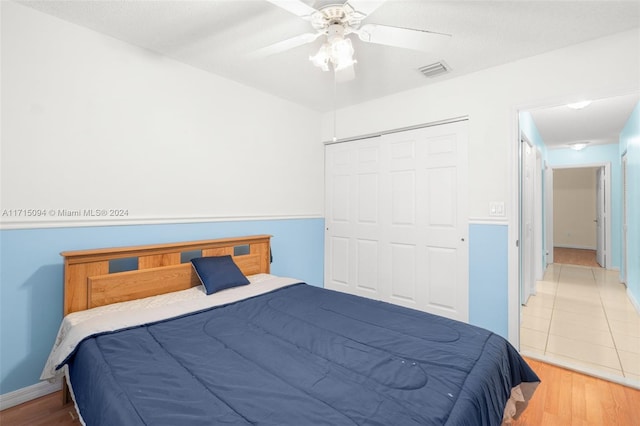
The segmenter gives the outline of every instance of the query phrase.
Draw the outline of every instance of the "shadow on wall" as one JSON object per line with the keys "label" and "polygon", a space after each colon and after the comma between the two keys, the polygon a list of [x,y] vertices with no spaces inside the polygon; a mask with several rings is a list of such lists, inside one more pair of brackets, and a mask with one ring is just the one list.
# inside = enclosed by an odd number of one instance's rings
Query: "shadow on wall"
{"label": "shadow on wall", "polygon": [[[19,293],[27,293],[21,299],[26,302],[26,306],[21,303],[15,309],[10,317],[15,319],[16,327],[9,327],[10,333],[14,334],[7,340],[24,345],[22,351],[25,355],[18,363],[9,368],[4,379],[4,383],[8,388],[17,383],[16,388],[22,386],[25,378],[25,371],[31,371],[33,375],[39,377],[55,339],[63,314],[63,264],[45,265],[39,268],[19,286]],[[6,393],[8,389],[2,389],[1,393]],[[57,277],[53,281],[52,277]]]}

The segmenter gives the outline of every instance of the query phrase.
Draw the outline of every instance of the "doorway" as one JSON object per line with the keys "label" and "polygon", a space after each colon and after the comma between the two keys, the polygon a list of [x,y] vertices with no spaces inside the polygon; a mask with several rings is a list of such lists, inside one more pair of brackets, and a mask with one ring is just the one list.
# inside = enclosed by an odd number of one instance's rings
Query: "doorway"
{"label": "doorway", "polygon": [[[532,271],[525,263],[532,258],[525,253],[532,244],[525,239],[529,220],[524,211],[531,206],[526,190],[532,186],[526,183],[527,174],[521,135],[525,130],[542,154],[542,163],[535,166],[542,182],[542,208],[532,210],[543,218],[542,226],[535,230],[536,236],[542,236],[542,265],[546,270],[542,279],[536,282],[535,292],[518,310],[519,349],[528,356],[616,381],[638,386],[637,364],[627,355],[629,338],[619,329],[629,321],[636,321],[637,312],[633,308],[619,279],[618,267],[625,268],[619,263],[620,247],[624,244],[620,196],[623,183],[621,176],[621,156],[617,139],[605,140],[583,134],[588,129],[593,131],[592,123],[604,121],[592,118],[564,127],[566,123],[582,113],[571,110],[565,105],[542,108],[538,110],[555,110],[546,117],[526,111],[519,112],[519,125],[517,157],[514,174],[518,179],[516,203],[520,210],[515,229],[519,264],[516,269],[521,279]],[[592,191],[588,210],[590,223],[581,223],[589,230],[591,241],[579,241],[579,230],[554,226],[561,225],[562,220],[553,214],[577,189],[569,190],[564,197],[559,197],[554,188],[562,169],[588,169],[588,181]],[[597,253],[598,267],[591,267],[562,264],[553,247],[563,246],[567,248],[590,249]],[[553,114],[555,121],[557,139],[553,140],[546,131],[537,131],[537,117],[550,119]],[[603,98],[601,110],[599,100],[592,104],[601,115],[606,105],[611,106],[612,100]],[[638,104],[638,94],[628,100],[630,111]],[[522,302],[525,286],[521,280],[518,301]],[[614,228],[616,253],[612,253],[612,220]],[[629,116],[626,112],[620,122],[621,129]],[[577,222],[575,213],[564,220]],[[529,114],[529,124],[522,118],[524,114]],[[615,201],[615,209],[611,209],[612,197]],[[576,139],[588,142],[579,144]],[[612,172],[616,180],[612,182]]]}
{"label": "doorway", "polygon": [[611,192],[607,165],[595,165],[586,167],[556,167],[552,168],[553,178],[553,184],[549,188],[553,202],[552,207],[547,207],[551,214],[551,220],[549,224],[551,239],[549,243],[548,250],[556,263],[608,268],[610,240],[609,222],[610,198],[606,196]]}
{"label": "doorway", "polygon": [[[520,350],[527,355],[610,380],[632,384],[631,380],[635,380],[633,366],[622,348],[629,337],[615,332],[619,325],[615,320],[626,312],[623,303],[629,304],[623,286],[619,283],[617,271],[607,270],[596,263],[596,258],[603,266],[607,266],[610,243],[610,224],[608,219],[611,209],[611,194],[610,163],[601,163],[584,166],[565,166],[551,167],[552,185],[544,189],[553,201],[544,207],[541,216],[550,209],[552,218],[544,225],[552,229],[547,243],[554,260],[546,269],[544,276],[536,282],[536,291],[522,304],[520,327]],[[592,252],[594,265],[577,265],[563,257],[563,251],[588,251]],[[529,197],[526,193],[528,185],[523,185],[522,199],[524,203]],[[527,272],[526,263],[522,263],[522,270]],[[527,243],[524,239],[522,250],[526,250]],[[524,211],[522,223],[526,223]],[[524,173],[522,182],[527,182]],[[527,263],[526,255],[522,260]]]}

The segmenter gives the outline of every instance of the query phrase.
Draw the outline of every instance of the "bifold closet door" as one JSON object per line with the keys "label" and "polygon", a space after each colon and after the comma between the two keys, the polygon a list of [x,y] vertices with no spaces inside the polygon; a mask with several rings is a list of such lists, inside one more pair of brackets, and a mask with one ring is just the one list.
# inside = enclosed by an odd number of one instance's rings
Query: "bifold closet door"
{"label": "bifold closet door", "polygon": [[393,303],[464,321],[468,321],[467,168],[467,121],[389,134],[373,138],[326,146],[326,175],[325,287],[332,289]]}

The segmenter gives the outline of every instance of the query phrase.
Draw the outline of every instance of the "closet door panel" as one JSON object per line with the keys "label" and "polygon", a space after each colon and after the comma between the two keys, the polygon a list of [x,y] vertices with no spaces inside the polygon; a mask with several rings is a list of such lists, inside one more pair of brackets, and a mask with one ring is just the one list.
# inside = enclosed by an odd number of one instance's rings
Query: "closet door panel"
{"label": "closet door panel", "polygon": [[326,248],[325,265],[326,287],[410,307],[464,321],[468,321],[468,252],[466,244],[467,224],[466,210],[467,196],[466,121],[389,134],[364,140],[326,146]]}

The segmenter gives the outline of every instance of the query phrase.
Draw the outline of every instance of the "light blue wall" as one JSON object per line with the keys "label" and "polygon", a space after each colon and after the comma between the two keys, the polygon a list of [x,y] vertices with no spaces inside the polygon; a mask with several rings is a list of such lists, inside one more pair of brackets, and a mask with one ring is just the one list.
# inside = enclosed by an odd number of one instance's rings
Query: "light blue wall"
{"label": "light blue wall", "polygon": [[306,219],[223,222],[208,223],[64,228],[9,230],[0,230],[0,395],[37,383],[41,372],[52,345],[62,318],[63,288],[63,261],[59,253],[68,250],[185,241],[258,234],[273,234],[272,245],[273,259],[272,274],[295,277],[317,286],[323,286],[324,230],[324,218]]}
{"label": "light blue wall", "polygon": [[626,152],[627,166],[627,255],[627,275],[626,280],[629,291],[637,306],[640,306],[640,103],[637,104],[620,135],[620,156]]}
{"label": "light blue wall", "polygon": [[[63,286],[63,264],[59,252],[68,250],[194,240],[265,233],[273,235],[272,246],[274,257],[272,272],[277,275],[297,277],[313,285],[323,286],[324,219],[312,219],[226,222],[183,224],[5,230],[0,231],[1,266],[0,279],[0,394],[10,392],[36,383],[57,332],[62,316]],[[507,282],[507,225],[471,224],[469,230],[469,320],[471,324],[486,328],[506,338],[508,333]]]}
{"label": "light blue wall", "polygon": [[520,131],[526,136],[529,141],[539,148],[542,154],[543,160],[546,159],[547,153],[547,149],[542,137],[539,132],[536,125],[530,112],[525,111],[519,113],[519,119]]}
{"label": "light blue wall", "polygon": [[488,329],[508,339],[508,226],[504,224],[470,224],[469,229],[469,322],[474,325]]}
{"label": "light blue wall", "polygon": [[611,220],[611,263],[610,268],[616,269],[620,268],[621,262],[621,213],[622,209],[621,192],[621,163],[618,144],[609,144],[605,145],[597,145],[578,151],[571,149],[553,149],[548,151],[548,161],[551,167],[564,166],[578,166],[582,165],[587,166],[599,163],[611,162],[611,209],[613,213]]}

